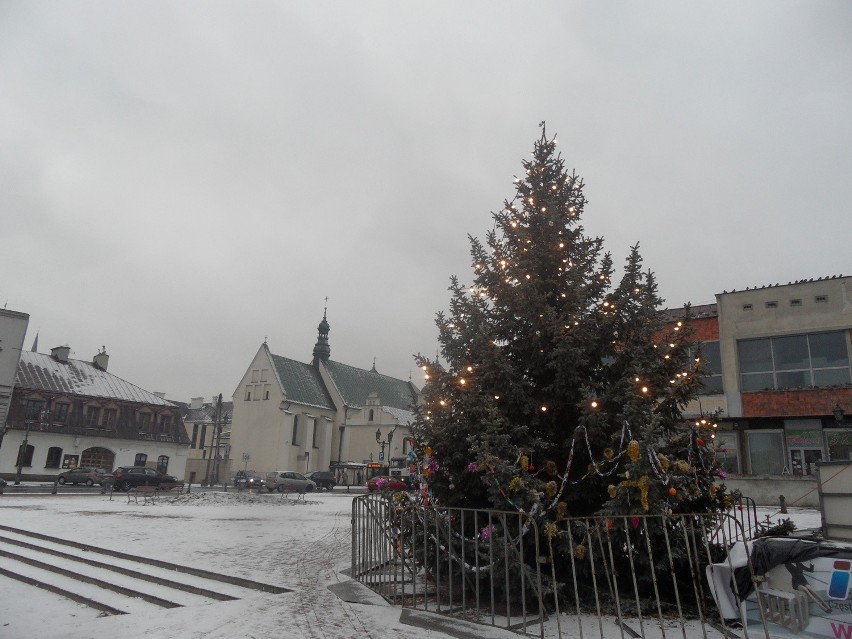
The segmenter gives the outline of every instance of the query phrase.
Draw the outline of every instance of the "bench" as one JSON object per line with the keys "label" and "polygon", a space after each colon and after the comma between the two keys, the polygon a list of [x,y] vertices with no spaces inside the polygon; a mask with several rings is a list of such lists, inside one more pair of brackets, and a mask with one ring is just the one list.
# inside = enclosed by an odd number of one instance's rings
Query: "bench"
{"label": "bench", "polygon": [[297,493],[296,501],[305,501],[305,496],[308,490],[304,489],[300,490],[296,489],[294,490],[282,489],[279,491],[281,495],[280,499],[283,501],[291,493]]}
{"label": "bench", "polygon": [[159,487],[161,491],[166,491],[177,490],[178,493],[182,493],[185,486],[185,482],[162,482]]}
{"label": "bench", "polygon": [[132,495],[138,505],[138,497],[143,495],[143,505],[150,503],[150,504],[154,504],[154,502],[159,490],[159,486],[140,485],[129,489],[127,493],[129,505],[130,501]]}

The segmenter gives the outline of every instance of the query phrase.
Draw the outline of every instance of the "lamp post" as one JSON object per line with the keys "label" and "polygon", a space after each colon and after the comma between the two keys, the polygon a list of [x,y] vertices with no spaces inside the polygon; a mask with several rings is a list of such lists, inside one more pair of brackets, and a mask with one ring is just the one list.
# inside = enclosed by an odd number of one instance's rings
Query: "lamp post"
{"label": "lamp post", "polygon": [[380,428],[377,428],[376,434],[376,442],[381,445],[381,450],[379,458],[379,461],[386,462],[384,455],[385,446],[389,447],[388,448],[388,454],[390,457],[393,436],[396,429],[396,425],[392,430],[388,432],[387,439],[386,441],[382,440]]}
{"label": "lamp post", "polygon": [[[24,438],[20,446],[18,456],[18,462],[14,485],[20,485],[21,481],[22,470],[24,463],[24,459],[27,452],[28,442],[28,438],[33,420],[25,417],[26,430]],[[47,409],[42,409],[39,414],[39,422],[42,423],[46,420]]]}

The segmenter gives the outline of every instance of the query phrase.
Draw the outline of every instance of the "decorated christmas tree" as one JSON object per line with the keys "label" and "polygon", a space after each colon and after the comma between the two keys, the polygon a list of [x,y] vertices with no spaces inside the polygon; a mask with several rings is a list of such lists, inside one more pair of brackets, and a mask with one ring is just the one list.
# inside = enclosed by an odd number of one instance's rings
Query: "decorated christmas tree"
{"label": "decorated christmas tree", "polygon": [[471,236],[472,285],[451,278],[449,311],[438,315],[440,352],[435,358],[417,357],[427,379],[415,431],[420,456],[413,460],[424,499],[447,505],[524,511],[538,517],[551,539],[567,531],[566,518],[596,514],[622,515],[721,510],[723,495],[713,481],[720,473],[702,425],[685,421],[681,411],[700,389],[700,349],[690,338],[688,306],[682,321],[667,325],[660,316],[661,300],[653,274],[643,268],[638,246],[632,247],[617,282],[612,260],[601,237],[588,237],[580,223],[587,203],[582,178],[566,171],[555,138],[549,138],[542,123],[542,132],[522,175],[515,180],[514,193],[493,216],[494,226],[482,241]]}

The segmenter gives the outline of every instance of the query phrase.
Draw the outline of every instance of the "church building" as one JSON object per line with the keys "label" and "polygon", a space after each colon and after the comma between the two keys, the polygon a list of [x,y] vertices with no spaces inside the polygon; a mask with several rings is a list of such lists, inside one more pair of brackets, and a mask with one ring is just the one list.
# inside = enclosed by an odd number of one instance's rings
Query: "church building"
{"label": "church building", "polygon": [[265,341],[259,348],[233,395],[233,414],[230,438],[230,456],[232,460],[246,460],[247,466],[263,474],[275,470],[289,470],[303,473],[314,470],[349,469],[345,476],[350,481],[364,480],[372,474],[406,475],[406,458],[411,446],[410,427],[414,420],[414,407],[419,399],[419,391],[413,383],[379,373],[374,366],[368,370],[333,361],[328,338],[330,327],[324,311],[311,363],[306,363],[272,353]]}

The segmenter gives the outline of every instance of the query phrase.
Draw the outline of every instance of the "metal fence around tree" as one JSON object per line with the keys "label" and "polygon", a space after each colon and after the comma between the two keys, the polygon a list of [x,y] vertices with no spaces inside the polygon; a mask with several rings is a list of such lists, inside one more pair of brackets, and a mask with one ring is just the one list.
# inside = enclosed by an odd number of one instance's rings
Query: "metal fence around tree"
{"label": "metal fence around tree", "polygon": [[744,539],[753,519],[749,507],[733,509],[732,514],[684,514],[570,518],[544,530],[526,513],[423,506],[402,493],[361,495],[352,501],[352,576],[383,596],[392,604],[440,613],[529,635],[561,637],[701,637],[739,636],[735,622],[721,618],[705,575],[707,565],[725,561],[727,550],[736,541]]}

